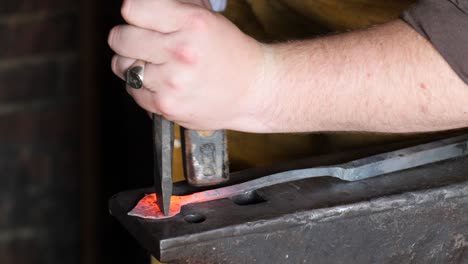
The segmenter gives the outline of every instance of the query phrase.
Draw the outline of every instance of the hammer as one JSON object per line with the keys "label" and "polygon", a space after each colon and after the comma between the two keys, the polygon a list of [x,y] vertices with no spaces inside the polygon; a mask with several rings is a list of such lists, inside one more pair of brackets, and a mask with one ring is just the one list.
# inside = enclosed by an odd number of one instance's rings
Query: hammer
{"label": "hammer", "polygon": [[[184,170],[185,176],[189,184],[196,186],[209,186],[223,183],[229,179],[229,170],[227,144],[226,134],[224,130],[212,131],[200,131],[181,128],[182,146],[183,150]],[[174,133],[174,124],[163,117],[153,113],[152,119],[154,166],[154,181],[156,198],[156,202],[165,216],[169,214],[172,191],[172,179],[173,173],[172,169],[173,159]],[[145,62],[138,60],[129,69],[126,74],[126,81],[127,85],[135,89],[143,88]]]}

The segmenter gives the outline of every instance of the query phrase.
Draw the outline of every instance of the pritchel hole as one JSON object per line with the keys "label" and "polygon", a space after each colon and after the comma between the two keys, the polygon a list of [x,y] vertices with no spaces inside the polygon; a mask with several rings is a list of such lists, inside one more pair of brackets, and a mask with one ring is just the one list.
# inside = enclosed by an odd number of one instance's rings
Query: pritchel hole
{"label": "pritchel hole", "polygon": [[200,214],[189,214],[184,217],[184,220],[189,223],[194,223],[192,224],[200,223],[204,222],[206,219],[206,217]]}
{"label": "pritchel hole", "polygon": [[243,194],[232,197],[231,200],[236,204],[242,206],[257,204],[262,203],[267,201],[259,195],[256,191],[252,191]]}

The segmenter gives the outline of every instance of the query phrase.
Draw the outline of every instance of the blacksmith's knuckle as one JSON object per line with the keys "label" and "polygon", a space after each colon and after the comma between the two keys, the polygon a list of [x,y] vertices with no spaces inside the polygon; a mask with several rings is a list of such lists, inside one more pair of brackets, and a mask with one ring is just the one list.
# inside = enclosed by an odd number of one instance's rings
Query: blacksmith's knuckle
{"label": "blacksmith's knuckle", "polygon": [[187,19],[187,23],[190,28],[197,30],[205,30],[213,17],[213,15],[210,11],[203,9],[198,8],[189,15]]}
{"label": "blacksmith's knuckle", "polygon": [[163,79],[163,83],[167,89],[171,90],[176,91],[180,90],[182,86],[180,79],[176,77],[170,76],[172,77],[165,77],[167,78]]}
{"label": "blacksmith's knuckle", "polygon": [[132,17],[132,0],[124,0],[121,7],[121,16],[127,21],[131,21]]}
{"label": "blacksmith's knuckle", "polygon": [[156,107],[163,116],[172,118],[175,114],[177,109],[177,103],[176,101],[171,99],[171,98],[164,97],[162,98],[157,98],[156,101]]}
{"label": "blacksmith's knuckle", "polygon": [[108,45],[115,51],[117,51],[118,47],[118,45],[121,33],[122,33],[122,27],[120,26],[114,26],[116,27],[112,28],[109,34],[108,41]]}
{"label": "blacksmith's knuckle", "polygon": [[111,61],[111,68],[115,74],[120,74],[119,70],[118,61],[118,55],[114,55]]}
{"label": "blacksmith's knuckle", "polygon": [[176,47],[171,50],[172,55],[176,60],[185,64],[194,64],[197,62],[197,58],[194,46],[188,43],[183,43],[175,46]]}

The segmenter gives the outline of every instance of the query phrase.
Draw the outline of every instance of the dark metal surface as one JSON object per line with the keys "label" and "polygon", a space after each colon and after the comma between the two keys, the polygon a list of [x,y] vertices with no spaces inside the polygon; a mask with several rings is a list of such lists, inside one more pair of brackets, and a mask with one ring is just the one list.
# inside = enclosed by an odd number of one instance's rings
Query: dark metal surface
{"label": "dark metal surface", "polygon": [[186,178],[191,185],[196,186],[210,186],[219,184],[225,182],[229,179],[229,172],[228,155],[226,134],[224,130],[212,131],[198,131],[187,129],[182,129],[183,141],[184,167]]}
{"label": "dark metal surface", "polygon": [[128,215],[151,219],[161,219],[174,216],[178,214],[182,206],[236,196],[262,188],[278,184],[283,183],[319,177],[331,176],[346,181],[354,181],[361,180],[424,165],[449,159],[464,156],[468,154],[468,135],[455,137],[441,140],[368,157],[339,165],[327,166],[297,170],[286,171],[266,176],[239,184],[205,191],[183,196],[173,196],[173,202],[170,206],[170,214],[163,213],[155,203],[158,199],[154,195],[150,194],[144,197]]}
{"label": "dark metal surface", "polygon": [[[174,263],[386,263],[463,263],[467,261],[468,239],[468,158],[459,158],[355,182],[347,182],[328,177],[296,181],[263,188],[249,195],[184,206],[180,215],[164,220],[148,220],[126,215],[139,199],[152,190],[146,189],[124,192],[113,197],[110,202],[111,213],[130,231],[142,246],[163,262]],[[176,195],[186,194],[193,186],[176,185],[174,191]],[[341,163],[344,157],[329,157],[323,164]],[[251,171],[233,173],[232,178],[248,178]]]}
{"label": "dark metal surface", "polygon": [[153,125],[154,155],[154,178],[155,192],[157,199],[157,203],[164,215],[168,215],[171,201],[173,186],[172,180],[173,164],[173,155],[174,133],[174,126],[173,122],[167,120],[163,117],[156,114],[152,114]]}

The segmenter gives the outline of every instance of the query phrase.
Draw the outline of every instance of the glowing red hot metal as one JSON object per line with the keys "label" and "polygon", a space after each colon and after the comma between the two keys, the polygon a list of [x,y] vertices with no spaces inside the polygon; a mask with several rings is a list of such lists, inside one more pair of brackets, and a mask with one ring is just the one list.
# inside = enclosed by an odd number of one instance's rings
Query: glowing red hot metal
{"label": "glowing red hot metal", "polygon": [[[223,192],[224,187],[219,189],[206,191],[183,196],[172,196],[169,213],[166,217],[160,209],[157,203],[156,196],[154,193],[145,195],[138,203],[133,210],[128,213],[128,215],[140,217],[147,219],[163,219],[172,217],[180,213],[181,207],[188,204],[197,203],[220,199],[233,196],[237,195],[230,192]],[[237,193],[241,194],[242,192]]]}

